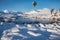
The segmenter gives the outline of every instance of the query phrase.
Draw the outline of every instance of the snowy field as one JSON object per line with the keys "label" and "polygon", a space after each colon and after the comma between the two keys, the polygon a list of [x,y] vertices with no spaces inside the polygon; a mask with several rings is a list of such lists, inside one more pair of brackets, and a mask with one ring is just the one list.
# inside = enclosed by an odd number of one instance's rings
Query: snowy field
{"label": "snowy field", "polygon": [[[58,16],[51,16],[55,14],[54,13],[57,11],[55,9],[53,13],[53,14],[51,14],[50,9],[44,8],[46,9],[35,11],[37,10],[35,10],[28,12],[20,12],[14,11],[14,12],[6,10],[2,11],[0,11],[0,40],[60,40],[60,13],[58,10],[56,15]],[[55,20],[52,20],[52,18],[55,18]],[[53,23],[53,21],[54,21],[54,22]],[[52,22],[52,23],[51,24],[51,22]]]}
{"label": "snowy field", "polygon": [[31,23],[33,24],[22,24],[8,23],[1,23],[0,26],[0,37],[1,39],[0,40],[60,40],[60,23],[56,24],[58,23],[48,24],[41,24],[43,23],[35,24]]}

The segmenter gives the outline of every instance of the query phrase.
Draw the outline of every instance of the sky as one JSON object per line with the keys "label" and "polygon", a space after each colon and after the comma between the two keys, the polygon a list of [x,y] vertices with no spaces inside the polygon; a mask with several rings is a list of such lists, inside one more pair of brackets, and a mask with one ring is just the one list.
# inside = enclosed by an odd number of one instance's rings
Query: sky
{"label": "sky", "polygon": [[[0,0],[0,10],[6,10],[4,9],[11,10],[24,11],[29,11],[34,9],[33,5],[32,4],[32,3],[34,0],[4,0]],[[60,9],[60,0],[35,0],[37,2],[37,4],[36,9],[40,9],[47,8],[52,9],[52,8],[56,9]]]}

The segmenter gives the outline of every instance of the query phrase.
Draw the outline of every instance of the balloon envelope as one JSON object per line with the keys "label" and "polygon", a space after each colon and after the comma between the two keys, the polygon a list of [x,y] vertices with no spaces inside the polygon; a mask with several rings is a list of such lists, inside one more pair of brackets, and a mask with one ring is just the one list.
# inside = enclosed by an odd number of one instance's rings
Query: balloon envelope
{"label": "balloon envelope", "polygon": [[32,3],[34,7],[37,5],[36,1],[35,1]]}

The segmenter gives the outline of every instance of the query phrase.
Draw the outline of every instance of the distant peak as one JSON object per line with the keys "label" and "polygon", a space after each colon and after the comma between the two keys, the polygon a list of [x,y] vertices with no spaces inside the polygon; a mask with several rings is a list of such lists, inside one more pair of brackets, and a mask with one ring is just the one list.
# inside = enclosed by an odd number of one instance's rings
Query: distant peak
{"label": "distant peak", "polygon": [[5,10],[2,11],[5,13],[9,13],[9,11],[5,9]]}

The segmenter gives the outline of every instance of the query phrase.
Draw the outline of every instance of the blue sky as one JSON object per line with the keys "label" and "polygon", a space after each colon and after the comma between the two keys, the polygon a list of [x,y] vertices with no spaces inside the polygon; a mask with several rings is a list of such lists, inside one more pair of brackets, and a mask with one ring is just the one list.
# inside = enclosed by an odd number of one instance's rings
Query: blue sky
{"label": "blue sky", "polygon": [[[0,10],[5,10],[3,9],[11,10],[24,11],[28,11],[33,9],[33,7],[32,2],[35,0],[0,0]],[[56,9],[60,9],[60,0],[36,0],[37,4],[36,9],[40,9],[47,8],[52,9],[52,8]]]}

